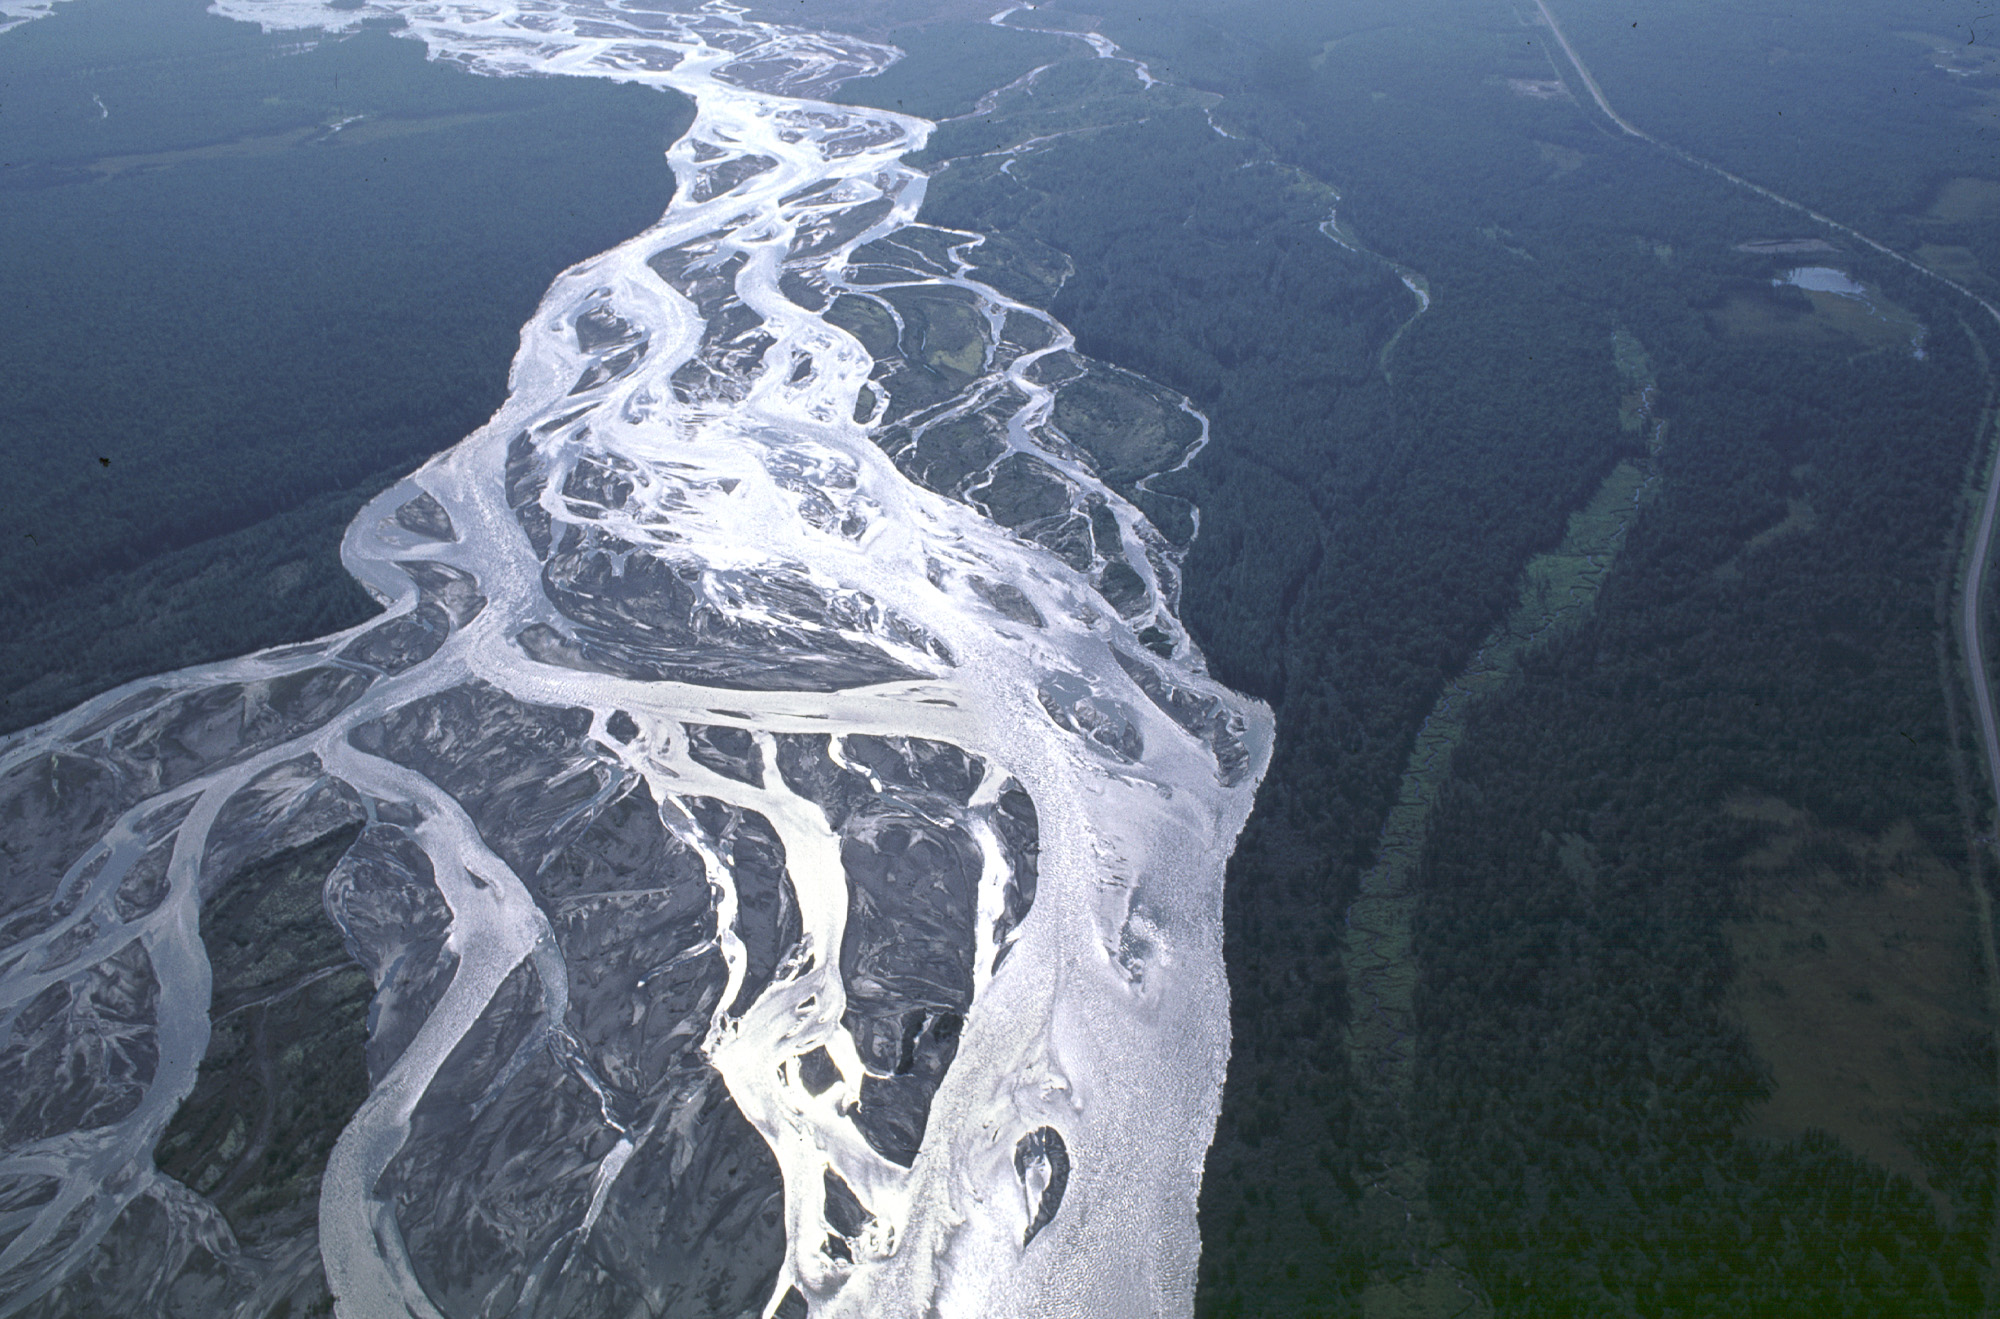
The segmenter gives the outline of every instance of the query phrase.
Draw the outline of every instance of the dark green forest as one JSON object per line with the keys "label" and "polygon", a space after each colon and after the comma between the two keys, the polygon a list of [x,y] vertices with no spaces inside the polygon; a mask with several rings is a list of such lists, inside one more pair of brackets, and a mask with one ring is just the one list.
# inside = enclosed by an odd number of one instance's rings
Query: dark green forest
{"label": "dark green forest", "polygon": [[[1033,23],[1094,22],[1207,105],[1162,96],[1136,114],[1105,64],[1042,78],[1034,107],[940,129],[926,218],[1058,248],[1076,267],[1052,304],[1087,352],[1184,390],[1212,417],[1212,448],[1162,487],[1201,505],[1203,533],[1188,556],[1185,612],[1219,676],[1277,708],[1279,750],[1229,875],[1226,909],[1235,1055],[1203,1192],[1200,1314],[1979,1314],[1993,1282],[1994,1026],[1970,922],[1974,774],[1946,632],[1992,349],[1970,303],[1843,240],[1818,257],[1865,280],[1882,300],[1868,318],[1772,281],[1798,258],[1753,245],[1828,233],[1699,169],[1608,129],[1536,27],[1509,5],[1166,5],[1044,5]],[[1623,19],[1595,9],[1572,32],[1587,61],[1632,21],[1675,20],[1657,46],[1629,38],[1594,70],[1620,109],[1673,141],[1914,250],[1956,243],[1976,262],[1983,193],[1924,214],[1979,140],[1981,91],[1953,81],[1877,7],[1818,24],[1780,80],[1751,76],[1782,16],[1776,6],[1704,25],[1713,7],[1683,3]],[[1414,929],[1417,1079],[1396,1112],[1368,1111],[1349,1045],[1343,918],[1376,848],[1419,723],[1516,596],[1521,571],[1622,458],[1656,477],[1590,618],[1536,647],[1503,693],[1477,706],[1430,823]],[[1621,331],[1650,353],[1661,444],[1649,452],[1613,347]],[[1049,119],[1065,92],[1076,133],[999,171],[977,158]],[[1833,1057],[1852,1049],[1875,1106],[1821,1093]],[[1421,274],[1435,301],[1421,318],[1390,263]],[[1810,97],[1782,135],[1744,117]],[[1686,94],[1708,64],[1733,70],[1722,95]],[[1882,78],[1921,84],[1922,97],[1884,109]],[[1853,1033],[1774,1049],[1803,1023]],[[1357,253],[1320,233],[1330,204]]]}
{"label": "dark green forest", "polygon": [[[932,6],[846,4],[910,58],[842,96],[945,118],[1042,62],[1036,93],[938,128],[924,219],[988,233],[986,277],[1051,306],[1089,354],[1186,392],[1213,422],[1210,448],[1156,488],[1200,505],[1182,609],[1218,677],[1275,707],[1278,751],[1229,874],[1225,908],[1234,1055],[1202,1194],[1201,1316],[1974,1315],[1996,1297],[1994,1000],[1975,925],[1991,820],[1951,633],[1967,523],[1992,442],[1994,332],[1952,291],[1607,124],[1528,7],[1496,0],[1053,0],[1017,22],[1096,26],[1151,63],[1158,89],[1065,39],[937,18]],[[628,88],[466,78],[380,31],[302,51],[182,6],[80,0],[0,39],[0,256],[9,289],[0,435],[19,477],[7,490],[5,725],[27,724],[125,677],[350,623],[369,607],[334,562],[339,530],[367,495],[476,425],[499,400],[514,336],[554,270],[649,223],[671,183],[658,154],[686,111]],[[2000,46],[1969,3],[1869,0],[1800,17],[1777,0],[1550,0],[1613,104],[1652,134],[1856,226],[1975,290],[2000,292]],[[1623,463],[1646,475],[1627,533],[1585,616],[1537,642],[1468,719],[1425,825],[1407,953],[1415,1066],[1406,1088],[1384,1085],[1356,1044],[1347,912],[1377,856],[1419,728],[1524,593],[1523,572]],[[1868,305],[1773,283],[1790,266],[1824,262],[1868,285]],[[986,155],[1054,129],[1064,135],[1010,159]]]}
{"label": "dark green forest", "polygon": [[375,607],[338,566],[338,538],[365,499],[482,423],[500,403],[519,330],[557,270],[644,229],[664,208],[673,182],[662,152],[690,120],[686,103],[640,89],[576,80],[487,78],[426,60],[422,45],[375,29],[337,40],[273,33],[206,15],[196,0],[78,0],[0,37],[0,336],[9,351],[0,379],[0,449],[12,478],[0,492],[0,729],[32,724],[122,680],[352,625]]}

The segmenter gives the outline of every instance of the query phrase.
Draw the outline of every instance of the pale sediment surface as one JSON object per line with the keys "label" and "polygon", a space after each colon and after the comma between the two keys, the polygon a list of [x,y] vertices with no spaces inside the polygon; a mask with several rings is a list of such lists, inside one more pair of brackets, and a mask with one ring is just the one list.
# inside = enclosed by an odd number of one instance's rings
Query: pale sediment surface
{"label": "pale sediment surface", "polygon": [[[1220,920],[1222,868],[1269,754],[1268,714],[1211,682],[1175,616],[1176,554],[1051,422],[1055,391],[1077,371],[1064,328],[969,276],[977,236],[915,224],[924,177],[899,163],[929,132],[924,120],[814,99],[895,56],[863,42],[758,23],[723,5],[683,14],[627,3],[374,5],[348,12],[291,0],[221,0],[218,12],[275,27],[335,27],[393,14],[436,53],[489,73],[577,73],[675,87],[697,101],[695,126],[671,151],[678,199],[656,228],[560,276],[522,337],[507,403],[491,423],[362,510],[342,552],[388,613],[352,633],[124,687],[0,745],[0,1313],[263,1314],[321,1259],[342,1315],[1155,1315],[1189,1310],[1198,1245],[1193,1207],[1228,1053]],[[345,850],[324,880],[322,904],[371,980],[366,1099],[331,1151],[312,1222],[242,1241],[213,1202],[155,1169],[153,1152],[210,1047],[211,963],[200,922],[251,867],[337,835]]]}
{"label": "pale sediment surface", "polygon": [[0,0],[0,33],[12,28],[48,15],[60,0]]}

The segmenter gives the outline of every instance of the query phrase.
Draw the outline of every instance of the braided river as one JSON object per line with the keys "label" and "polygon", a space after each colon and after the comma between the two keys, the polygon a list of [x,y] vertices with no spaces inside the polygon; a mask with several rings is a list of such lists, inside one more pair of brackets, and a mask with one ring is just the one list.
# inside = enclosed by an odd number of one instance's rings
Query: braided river
{"label": "braided river", "polygon": [[[923,119],[823,99],[897,58],[885,46],[758,21],[727,4],[676,10],[630,0],[370,4],[348,11],[295,0],[219,0],[216,12],[271,28],[332,30],[385,19],[479,74],[603,77],[674,89],[696,102],[694,126],[669,152],[677,198],[654,228],[561,274],[522,333],[506,403],[487,425],[374,500],[348,529],[342,560],[386,610],[351,632],[127,685],[0,745],[0,1314],[41,1313],[83,1295],[125,1313],[266,1314],[315,1250],[341,1315],[1185,1315],[1199,1250],[1194,1208],[1229,1051],[1221,934],[1222,871],[1270,754],[1269,712],[1212,682],[1176,614],[1177,551],[1054,424],[1056,394],[1091,371],[1060,323],[975,278],[981,236],[921,224]],[[371,980],[367,1098],[337,1139],[319,1187],[316,1229],[284,1249],[240,1243],[216,1205],[157,1170],[152,1151],[195,1083],[211,1032],[204,906],[258,863],[341,829],[357,831],[323,886],[324,909]]]}

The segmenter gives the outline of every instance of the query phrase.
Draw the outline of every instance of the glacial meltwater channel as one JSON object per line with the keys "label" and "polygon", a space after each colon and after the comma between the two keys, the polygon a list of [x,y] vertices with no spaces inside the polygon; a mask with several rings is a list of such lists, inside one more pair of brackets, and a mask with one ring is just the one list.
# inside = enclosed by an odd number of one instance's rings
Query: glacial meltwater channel
{"label": "glacial meltwater channel", "polygon": [[[888,48],[752,20],[720,2],[686,13],[631,0],[323,5],[302,0],[219,0],[217,12],[274,28],[335,28],[385,19],[479,73],[607,77],[677,89],[697,102],[695,125],[669,152],[679,191],[656,227],[560,276],[523,333],[507,403],[489,424],[363,509],[343,558],[388,612],[349,633],[126,686],[0,744],[0,1077],[0,1312],[265,1314],[316,1248],[341,1315],[1151,1315],[1189,1312],[1198,1247],[1194,1204],[1229,1049],[1220,921],[1222,869],[1269,755],[1269,714],[1211,681],[1175,615],[1176,555],[1050,422],[1054,394],[1075,372],[1064,327],[970,277],[979,236],[918,224],[925,120],[817,99],[895,58]],[[155,1169],[153,1147],[194,1084],[211,1034],[204,906],[260,861],[345,829],[357,832],[324,884],[324,908],[372,979],[368,1097],[336,1143],[320,1187],[316,1230],[252,1249],[210,1201]]]}

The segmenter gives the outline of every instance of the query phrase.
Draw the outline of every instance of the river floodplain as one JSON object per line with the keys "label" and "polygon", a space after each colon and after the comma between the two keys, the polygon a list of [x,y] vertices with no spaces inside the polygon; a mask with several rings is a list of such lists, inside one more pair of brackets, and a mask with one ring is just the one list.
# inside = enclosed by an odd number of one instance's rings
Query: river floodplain
{"label": "river floodplain", "polygon": [[[1269,713],[1212,682],[1177,616],[1178,552],[1087,450],[1062,432],[1060,393],[1088,375],[1061,324],[972,276],[981,235],[914,224],[927,179],[904,163],[931,124],[823,99],[842,80],[888,66],[892,49],[747,19],[736,9],[364,7],[247,0],[224,11],[281,30],[398,17],[436,53],[490,74],[571,74],[667,86],[695,100],[695,125],[669,152],[678,196],[656,227],[560,276],[523,332],[506,403],[488,425],[364,507],[342,553],[386,615],[329,638],[124,687],[6,743],[0,791],[36,843],[15,865],[1,985],[16,1089],[42,1098],[11,1117],[1,1169],[20,1204],[0,1256],[9,1309],[112,1294],[131,1307],[252,1313],[311,1291],[316,1253],[341,1314],[557,1313],[638,1304],[664,1314],[1150,1314],[1190,1305],[1198,1246],[1193,1206],[1228,1051],[1220,936],[1221,871],[1270,751]],[[366,1098],[329,1154],[314,1224],[246,1249],[212,1202],[152,1168],[151,1153],[210,1058],[263,1057],[254,1038],[216,1052],[212,998],[251,996],[259,976],[209,956],[204,939],[246,872],[339,844],[322,901],[370,977]],[[1184,460],[1206,428],[1183,404],[1160,413],[1149,452]],[[238,1160],[269,1124],[210,1145],[212,1167]],[[850,332],[831,310],[867,307]]]}

